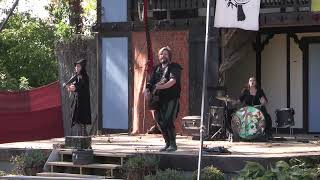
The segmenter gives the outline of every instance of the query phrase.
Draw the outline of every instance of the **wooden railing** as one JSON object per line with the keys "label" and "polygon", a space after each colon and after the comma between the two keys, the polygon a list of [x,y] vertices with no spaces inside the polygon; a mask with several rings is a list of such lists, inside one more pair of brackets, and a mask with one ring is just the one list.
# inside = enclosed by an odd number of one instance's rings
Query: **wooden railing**
{"label": "wooden railing", "polygon": [[[149,10],[155,11],[160,10],[175,10],[192,9],[205,8],[207,3],[207,0],[149,0]],[[132,3],[132,7],[137,7],[138,2],[141,1],[143,2],[143,0],[133,0]],[[211,3],[212,5],[213,7],[213,3]]]}
{"label": "wooden railing", "polygon": [[156,10],[161,9],[191,9],[202,8],[206,7],[207,1],[208,0],[150,0],[150,9]]}
{"label": "wooden railing", "polygon": [[[149,10],[153,11],[162,10],[176,10],[191,9],[206,8],[207,0],[149,0]],[[261,0],[261,8],[278,8],[295,7],[293,8],[310,7],[311,5],[311,1],[313,0]],[[137,7],[138,2],[141,1],[143,2],[143,0],[133,0],[132,3],[132,7],[136,9]],[[214,5],[213,1],[211,2],[212,6]]]}
{"label": "wooden railing", "polygon": [[292,7],[296,8],[309,7],[311,6],[311,1],[313,0],[261,0],[261,8],[281,8]]}

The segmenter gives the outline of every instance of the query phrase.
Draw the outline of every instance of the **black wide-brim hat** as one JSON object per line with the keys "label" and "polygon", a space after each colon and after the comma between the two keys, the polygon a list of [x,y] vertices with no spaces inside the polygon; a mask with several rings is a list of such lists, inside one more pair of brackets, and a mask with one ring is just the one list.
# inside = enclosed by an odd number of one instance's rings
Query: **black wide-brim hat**
{"label": "black wide-brim hat", "polygon": [[81,59],[77,61],[74,63],[74,67],[75,66],[78,64],[82,65],[81,66],[81,67],[85,67],[86,65],[86,60],[85,59]]}

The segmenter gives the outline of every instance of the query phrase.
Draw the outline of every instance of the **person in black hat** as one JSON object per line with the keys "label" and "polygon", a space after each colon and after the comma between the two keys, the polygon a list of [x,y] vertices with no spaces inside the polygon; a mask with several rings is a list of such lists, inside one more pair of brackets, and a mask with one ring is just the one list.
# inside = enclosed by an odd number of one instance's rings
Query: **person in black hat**
{"label": "person in black hat", "polygon": [[90,100],[89,79],[88,75],[86,71],[86,60],[84,59],[80,59],[80,60],[74,63],[74,65],[76,73],[76,77],[73,82],[67,85],[66,86],[66,87],[69,92],[73,92],[74,98],[71,107],[72,112],[73,110],[72,117],[72,128],[75,124],[79,124],[81,127],[81,131],[80,135],[84,136],[87,135],[86,129],[86,125],[92,124],[91,123],[91,115]]}

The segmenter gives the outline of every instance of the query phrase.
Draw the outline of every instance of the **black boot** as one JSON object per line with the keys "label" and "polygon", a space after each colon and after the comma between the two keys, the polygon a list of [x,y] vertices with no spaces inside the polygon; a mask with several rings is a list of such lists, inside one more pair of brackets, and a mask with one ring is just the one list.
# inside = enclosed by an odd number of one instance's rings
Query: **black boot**
{"label": "black boot", "polygon": [[176,135],[175,130],[176,129],[172,128],[168,130],[169,139],[170,143],[170,146],[165,150],[168,152],[176,151],[177,150],[176,139]]}
{"label": "black boot", "polygon": [[162,148],[158,151],[162,152],[165,151],[169,148],[170,144],[168,133],[169,132],[162,132],[162,134],[166,144],[165,147]]}

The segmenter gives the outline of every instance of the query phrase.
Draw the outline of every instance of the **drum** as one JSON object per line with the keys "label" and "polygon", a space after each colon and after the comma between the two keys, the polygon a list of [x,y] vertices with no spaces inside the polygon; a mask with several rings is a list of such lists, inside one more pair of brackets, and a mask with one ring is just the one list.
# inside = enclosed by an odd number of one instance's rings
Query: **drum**
{"label": "drum", "polygon": [[277,127],[281,127],[294,126],[294,109],[292,108],[280,108],[282,109],[278,109],[275,111],[276,115],[276,119]]}
{"label": "drum", "polygon": [[223,125],[224,115],[224,107],[212,106],[209,107],[209,108],[211,123],[212,126],[221,126]]}
{"label": "drum", "polygon": [[243,139],[248,140],[252,140],[260,138],[264,136],[265,122],[265,118],[262,112],[258,109],[254,107],[250,106],[247,106],[240,109],[233,114],[231,121],[231,125],[233,132],[234,136]]}

